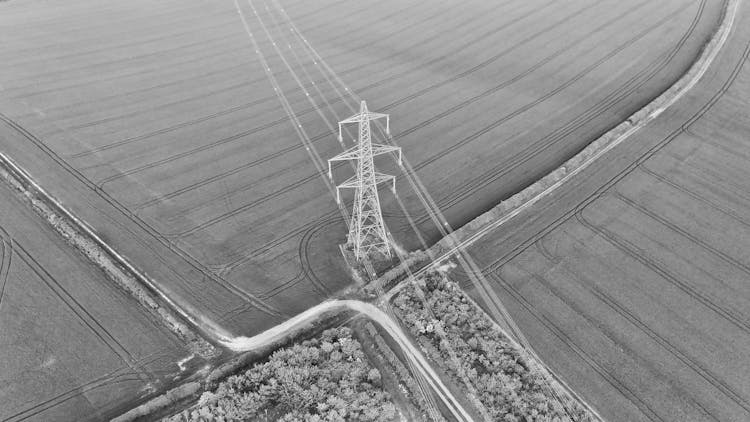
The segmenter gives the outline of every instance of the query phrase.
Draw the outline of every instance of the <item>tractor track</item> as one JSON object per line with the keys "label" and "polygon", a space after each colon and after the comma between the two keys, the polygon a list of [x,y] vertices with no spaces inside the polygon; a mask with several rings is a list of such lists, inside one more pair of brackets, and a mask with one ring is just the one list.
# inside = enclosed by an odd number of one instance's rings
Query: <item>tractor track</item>
{"label": "tractor track", "polygon": [[[265,196],[243,205],[229,213],[220,214],[190,229],[177,235],[182,236],[191,234],[197,231],[203,230],[224,220],[238,213],[243,212],[279,195],[294,189],[316,179],[320,176],[316,173],[296,181],[281,190]],[[576,76],[576,80],[581,78],[594,69],[613,57],[628,46],[622,46],[587,68]],[[643,32],[630,40],[629,45],[646,35],[646,33],[658,27],[658,25],[653,25]],[[568,85],[564,85],[553,92],[547,95],[542,99],[537,100],[534,104],[535,105],[553,96],[560,91],[564,89]],[[481,64],[469,70],[475,71],[481,68]],[[453,146],[443,151],[445,155],[454,147]],[[468,70],[461,75],[468,75]],[[432,89],[437,88],[437,84],[432,86]],[[111,177],[121,177],[119,174]],[[571,80],[569,84],[576,82]],[[665,20],[669,18],[669,17],[663,19]],[[488,60],[485,65],[489,63]],[[203,149],[203,147],[198,148]]]}
{"label": "tractor track", "polygon": [[[77,27],[57,32],[60,36],[67,34],[78,32],[94,30],[98,28],[111,26],[111,22],[105,22],[107,23],[92,25],[87,25],[86,28],[79,28]],[[59,48],[60,44],[56,43],[32,48],[24,48],[21,50],[7,51],[9,57],[15,55],[21,51],[26,52],[33,52],[53,48]],[[161,19],[166,16],[174,16],[174,9],[169,5],[170,11],[166,13],[159,13],[155,11],[150,17]],[[129,30],[112,32],[112,35],[120,36],[128,34],[132,34],[132,29],[127,29]],[[135,17],[133,18],[125,18],[118,21],[125,23],[133,21],[142,21],[142,17]],[[46,34],[39,37],[29,37],[25,34],[24,38],[28,40],[34,45],[36,38],[48,38]],[[87,20],[90,20],[91,11],[88,10],[80,16],[86,16]],[[121,11],[112,9],[114,14],[119,15]],[[74,18],[78,15],[66,15],[66,18]],[[32,22],[24,21],[24,25],[28,25]],[[185,8],[186,12],[194,8]],[[199,7],[195,7],[197,10]],[[75,44],[73,41],[71,44]]]}
{"label": "tractor track", "polygon": [[731,150],[725,145],[716,142],[712,139],[705,139],[705,136],[698,135],[691,131],[686,131],[691,135],[699,139],[706,144],[711,146],[724,152],[731,155],[735,155],[741,157],[743,160],[750,161],[750,156],[749,154]]}
{"label": "tractor track", "polygon": [[316,286],[325,299],[333,293],[324,282],[317,277],[312,269],[309,257],[309,248],[312,238],[317,234],[323,230],[334,224],[340,224],[343,218],[339,217],[333,217],[325,220],[320,224],[315,225],[311,229],[306,231],[300,242],[298,250],[301,266],[304,277],[310,280],[314,286]]}
{"label": "tractor track", "polygon": [[[35,63],[44,62],[51,59],[56,60],[63,60],[90,54],[95,54],[115,50],[126,47],[130,47],[154,42],[167,40],[184,36],[193,31],[182,31],[156,37],[138,40],[106,47],[72,53],[53,57],[41,57],[35,54],[34,59],[24,62],[19,62],[4,64],[4,68],[12,68],[31,65]],[[201,18],[192,17],[178,20],[174,22],[164,23],[165,26],[179,25],[181,23],[186,24],[192,21],[203,21],[213,16],[225,14],[224,12],[216,12]],[[227,21],[220,24],[193,29],[203,31],[226,27]],[[57,44],[53,46],[59,51],[66,51],[67,45]],[[72,71],[85,69],[85,66],[80,68],[58,69],[58,72]],[[23,55],[28,55],[31,50],[44,49],[42,48],[26,49],[22,50]],[[40,76],[47,76],[51,74],[49,72],[35,75],[24,75],[33,77]],[[120,35],[132,34],[131,30]],[[15,52],[8,55],[10,57],[14,54],[18,54],[21,52]],[[141,56],[135,56],[131,58],[138,58]],[[71,43],[77,46],[78,43]],[[174,15],[174,11],[170,14]]]}
{"label": "tractor track", "polygon": [[[639,329],[650,337],[662,347],[706,381],[735,403],[750,413],[750,403],[746,400],[730,386],[701,364],[693,359],[664,337],[653,330],[636,315],[614,299],[591,280],[561,265],[559,268],[568,273],[581,286]],[[602,327],[592,318],[586,315],[581,309],[572,306],[552,284],[545,279],[545,284],[556,296],[598,328],[616,344],[623,344],[616,340],[614,335]],[[586,228],[596,234],[603,236],[597,227],[587,222],[583,222]],[[697,398],[692,398],[691,402],[699,405],[705,413],[705,409],[697,402]],[[628,347],[631,356],[637,356],[632,348]],[[650,365],[646,365],[655,372],[661,372]],[[682,391],[681,387],[670,382],[676,389]],[[579,240],[573,240],[578,244],[585,247]],[[609,242],[609,235],[603,239]],[[612,245],[621,248],[616,243]],[[561,257],[555,257],[560,262]],[[715,419],[714,415],[708,415]],[[584,283],[582,278],[586,279]]]}
{"label": "tractor track", "polygon": [[[150,74],[163,69],[163,67],[158,68],[151,68],[104,77],[99,78],[95,80],[87,80],[64,86],[58,86],[36,91],[12,98],[18,100],[22,100],[27,97],[45,94],[55,93],[59,93],[59,91],[90,86],[93,83],[107,82],[125,78],[134,77]],[[203,61],[217,57],[232,51],[232,48],[220,49],[212,49],[208,54],[202,55],[191,55],[189,59],[177,61],[170,64],[173,68],[177,65],[181,65]]]}
{"label": "tractor track", "polygon": [[[687,161],[682,164],[687,168],[691,170],[697,175],[708,176],[714,180],[722,180],[722,183],[729,187],[734,188],[731,192],[733,195],[746,200],[750,200],[750,197],[747,193],[747,188],[744,184],[739,184],[732,180],[728,180],[721,174],[704,166],[697,166],[690,162]],[[706,179],[707,182],[710,179]]]}
{"label": "tractor track", "polygon": [[130,367],[133,371],[138,373],[140,379],[145,382],[151,381],[151,377],[135,368],[135,360],[126,347],[98,321],[98,319],[94,316],[50,273],[45,268],[38,260],[21,245],[17,241],[13,240],[13,249],[20,260],[24,262],[29,269],[37,276],[39,280],[49,288],[52,293],[65,304],[68,308],[80,321],[85,326],[124,363]]}
{"label": "tractor track", "polygon": [[[273,308],[218,276],[209,270],[201,263],[191,255],[173,243],[168,241],[148,224],[139,218],[104,191],[98,188],[87,178],[63,159],[43,142],[31,133],[0,112],[0,119],[28,140],[59,165],[69,174],[89,188],[94,193],[104,201],[118,211],[130,221],[140,228],[160,244],[180,256],[188,265],[201,274],[234,295],[252,304],[259,310],[273,316],[280,316],[283,314],[277,309]],[[155,257],[159,255],[155,250],[154,252]]]}
{"label": "tractor track", "polygon": [[[192,234],[193,232],[205,229],[211,225],[218,223],[234,215],[239,212],[243,212],[248,209],[258,205],[270,199],[275,198],[280,195],[298,187],[307,182],[316,179],[317,175],[313,175],[298,181],[288,186],[289,189],[284,189],[267,196],[266,198],[259,199],[250,203],[246,204],[239,208],[225,215],[220,215],[188,231],[181,233],[180,235]],[[575,80],[570,80],[568,84],[571,84],[585,75],[596,67],[600,65],[620,51],[644,36],[649,32],[671,17],[671,14],[656,24],[648,28],[624,45],[612,52],[607,56],[594,64],[576,76]],[[657,69],[651,72],[649,79],[662,68],[668,64],[671,59],[681,48],[694,30],[703,12],[706,0],[703,0],[700,7],[697,15],[693,21],[688,32],[687,32],[665,60],[662,60],[661,66]],[[567,86],[563,85],[543,98],[538,100],[527,107],[532,108],[547,99],[553,96]],[[443,156],[453,149],[478,137],[479,135],[475,137],[466,139],[447,149],[442,151]],[[627,95],[647,82],[647,80],[641,82],[641,84],[631,88],[628,92],[622,93],[621,97]],[[580,120],[584,122],[591,117],[592,110],[590,110],[584,115],[585,119]],[[639,74],[628,82],[625,86],[629,85],[633,80],[637,80],[641,75]],[[415,167],[420,168],[425,165],[425,161]],[[484,133],[493,127],[488,127],[483,130]],[[468,103],[468,102],[461,104],[461,107],[465,107]],[[483,95],[481,94],[473,98],[472,101]],[[681,12],[685,9],[681,9],[674,13],[676,14]],[[560,51],[553,53],[553,56],[560,54]],[[594,110],[593,113],[601,112],[601,110]],[[517,111],[513,114],[521,114]],[[472,69],[477,70],[478,66]],[[550,143],[553,143],[558,140],[554,140]],[[527,157],[526,160],[530,159],[532,157]],[[510,118],[500,121],[503,122]],[[433,85],[433,90],[436,85]],[[463,75],[467,74],[465,71]],[[610,104],[607,108],[611,106]]]}
{"label": "tractor track", "polygon": [[[650,420],[664,420],[638,397],[632,391],[622,384],[574,343],[555,323],[539,313],[524,297],[504,280],[497,273],[502,266],[514,259],[553,230],[576,215],[578,211],[602,196],[605,192],[646,161],[668,144],[710,110],[728,90],[740,73],[750,54],[750,44],[747,44],[742,55],[734,66],[730,75],[714,95],[701,107],[677,128],[650,148],[632,163],[617,173],[593,192],[581,200],[570,210],[538,230],[525,241],[521,243],[491,262],[483,269],[483,273],[489,273],[490,278],[495,278],[501,288],[505,290],[535,318],[580,357],[616,389],[640,409]],[[554,204],[548,204],[541,209],[542,214]]]}
{"label": "tractor track", "polygon": [[[21,94],[9,96],[14,100],[21,100],[25,98],[54,92],[72,88],[91,85],[92,80],[88,79],[83,82],[72,85],[60,86],[43,90],[27,92],[26,91],[47,82],[55,82],[64,81],[65,79],[59,78],[59,74],[68,71],[75,71],[90,70],[98,68],[130,62],[154,56],[162,56],[166,53],[174,53],[186,49],[202,45],[209,44],[208,48],[212,53],[209,57],[216,56],[217,49],[209,47],[213,44],[220,45],[226,41],[236,37],[236,34],[228,34],[207,39],[188,43],[158,51],[148,53],[133,57],[120,58],[106,62],[94,63],[76,68],[66,69],[62,72],[58,70],[36,75],[34,75],[35,78],[48,77],[50,81],[37,81],[28,85],[24,85],[7,88],[7,90],[21,91]],[[135,72],[131,72],[97,80],[97,82],[116,79],[124,77],[148,73],[160,68],[161,67],[155,67],[151,69],[146,69]],[[75,77],[80,79],[80,75]],[[190,56],[194,58],[197,56]]]}
{"label": "tractor track", "polygon": [[688,231],[671,222],[628,197],[619,192],[615,187],[609,194],[636,210],[692,242],[726,263],[750,276],[750,267],[727,254],[717,249]]}
{"label": "tractor track", "polygon": [[[745,332],[750,334],[750,325],[741,314],[734,310],[726,309],[715,302],[707,293],[701,292],[698,288],[680,280],[677,276],[662,268],[659,264],[648,258],[648,254],[640,250],[629,242],[620,238],[610,231],[594,225],[586,220],[580,213],[576,213],[576,217],[579,223],[627,255],[631,257],[659,276],[711,310],[715,312],[721,317]],[[638,319],[637,324],[647,334],[689,367],[695,372],[744,409],[750,412],[750,404],[724,382],[718,379],[715,375],[687,356],[664,338],[659,336]],[[601,291],[596,295],[611,301],[612,300]],[[635,318],[632,314],[628,315],[621,314],[628,319]]]}
{"label": "tractor track", "polygon": [[[70,155],[71,158],[78,158],[95,154],[163,134],[194,125],[256,106],[276,100],[276,96],[267,96],[207,115],[198,118],[175,124],[165,128],[139,135],[130,137],[108,144]],[[242,87],[249,87],[253,84],[268,80],[265,76],[217,90],[153,107],[154,109],[179,105]],[[439,10],[435,14],[429,15],[424,19],[411,25],[392,32],[382,38],[357,46],[357,50],[395,36],[404,31],[411,30],[438,17],[443,17],[451,11]],[[145,113],[146,111],[140,109],[129,113],[73,126],[69,129],[75,130]],[[371,61],[343,71],[342,74],[349,74],[379,62]],[[435,37],[426,37],[406,48],[411,48],[434,41]],[[469,23],[473,20],[467,19],[454,26],[454,29]],[[288,91],[292,93],[298,93],[302,91],[298,86]],[[224,70],[245,66],[252,62],[248,61],[239,66],[232,66]],[[347,54],[347,52],[340,52],[329,57],[334,58]],[[314,81],[316,85],[325,83],[325,78]],[[280,118],[277,124],[286,120]],[[495,7],[500,8],[502,2]],[[261,130],[269,127],[261,126]]]}
{"label": "tractor track", "polygon": [[[608,110],[615,105],[650,81],[671,62],[695,30],[705,9],[706,0],[702,0],[698,12],[687,31],[680,40],[668,54],[657,59],[599,102],[557,130],[526,147],[521,153],[511,158],[510,164],[503,163],[491,169],[478,178],[469,182],[470,188],[456,190],[438,203],[441,209],[450,208],[475,192],[520,166],[535,157],[549,147],[556,144],[582,127],[594,117]],[[460,142],[465,143],[470,142],[492,129],[519,114],[517,110]],[[444,156],[441,151],[433,160],[418,164],[417,169]],[[418,224],[424,223],[428,217],[424,215],[417,218]],[[675,14],[681,13],[685,9],[680,9]]]}
{"label": "tractor track", "polygon": [[[574,216],[577,211],[602,196],[609,189],[675,139],[686,129],[701,118],[723,95],[727,91],[739,74],[750,54],[750,44],[747,44],[742,56],[732,69],[732,73],[719,90],[697,111],[678,128],[662,139],[633,162],[610,178],[591,194],[579,201],[576,206],[539,230],[528,239],[488,264],[485,269],[491,271],[502,266],[531,246],[540,238]],[[554,204],[548,204],[542,211],[550,208]]]}
{"label": "tractor track", "polygon": [[558,264],[562,261],[550,251],[545,242],[546,237],[544,237],[535,242],[535,245],[540,254],[546,259],[554,264]]}
{"label": "tractor track", "polygon": [[[95,67],[104,66],[114,64],[140,59],[147,57],[163,55],[165,53],[203,44],[229,39],[238,35],[236,34],[223,35],[223,36],[206,39],[178,46],[129,57],[124,59],[119,59],[96,63],[89,63],[84,66],[52,71],[33,75],[34,78],[49,76],[54,81],[62,80],[59,77],[61,72],[67,72],[85,70]],[[216,15],[227,15],[227,21],[222,24],[209,26],[204,28],[195,28],[199,30],[209,30],[217,28],[226,28],[228,23],[232,21],[235,17],[225,11],[213,13]],[[39,83],[35,83],[26,86],[12,87],[13,90],[21,90],[28,87],[33,87]],[[174,38],[191,32],[186,32],[172,36],[168,36],[164,38]],[[325,26],[324,24],[320,24],[308,29],[313,30]],[[118,47],[110,47],[103,50],[110,50],[115,49]],[[206,19],[205,15],[202,20]],[[355,11],[350,14],[355,14]]]}
{"label": "tractor track", "polygon": [[[45,411],[61,404],[65,402],[95,390],[115,385],[119,383],[135,381],[142,381],[136,372],[126,369],[126,367],[122,367],[117,369],[78,386],[70,389],[46,400],[23,410],[15,413],[3,419],[0,422],[19,422],[27,420],[36,416]],[[102,415],[92,415],[88,420],[98,419]],[[149,362],[145,362],[140,364],[142,366]]]}
{"label": "tractor track", "polygon": [[[282,243],[300,232],[300,230],[294,230],[268,244],[262,246],[254,250],[251,254],[247,256],[244,260],[251,258],[263,253],[272,247]],[[328,217],[336,213],[332,212],[328,214],[321,218],[321,220],[326,217]],[[237,265],[240,263],[235,262],[230,265]],[[310,224],[315,224],[314,222]]]}
{"label": "tractor track", "polygon": [[[213,48],[208,54],[202,55],[191,55],[191,59],[183,60],[171,64],[172,69],[177,64],[181,65],[200,61],[204,61],[235,51],[235,47],[223,48],[225,49]],[[91,85],[91,79],[86,81],[75,83],[71,85],[61,86],[35,91],[11,98],[15,99],[23,99],[32,96],[53,93],[63,90],[84,87]],[[155,53],[150,53],[136,57],[141,58],[158,54],[170,51],[174,51],[192,46],[196,46],[210,42],[217,42],[226,40],[237,37],[237,34],[230,34],[205,40],[178,47],[168,49]],[[150,68],[132,72],[105,77],[98,79],[94,82],[103,82],[116,80],[124,78],[142,75],[149,74],[161,69],[162,67]],[[133,57],[125,59],[120,59],[104,63],[97,64],[102,65],[115,64],[124,61],[131,61]],[[31,85],[11,88],[14,90],[18,90],[36,86],[38,82]],[[91,68],[92,64],[78,68],[66,70],[83,70]],[[51,82],[57,82],[61,79],[52,78]],[[55,76],[55,72],[50,72],[46,75]]]}
{"label": "tractor track", "polygon": [[[91,32],[98,28],[107,27],[111,27],[112,23],[108,21],[105,23],[91,25],[89,21],[91,16],[91,10],[87,10],[80,15],[70,14],[66,14],[66,19],[81,17],[86,18],[86,27],[82,28],[72,25],[73,29],[68,29],[56,32],[56,34],[61,36],[67,34],[84,31]],[[199,18],[178,19],[175,21],[166,22],[162,19],[167,16],[175,16],[175,11],[173,5],[169,5],[166,13],[150,13],[149,17],[158,19],[161,26],[169,26],[173,25],[177,22],[181,22],[199,19],[204,21],[207,15],[203,15]],[[66,47],[69,44],[77,44],[77,42],[62,43],[56,42],[57,43],[31,48],[25,48],[21,50],[12,51],[8,56],[12,56],[21,51],[25,53],[53,48],[58,49]],[[335,2],[299,16],[300,20],[324,11],[327,9],[346,2],[348,0],[339,0]],[[124,31],[119,31],[109,32],[108,35],[115,36],[133,35],[132,28]],[[117,22],[121,24],[133,21],[138,22],[142,22],[143,18],[139,16],[131,18],[120,18]],[[177,12],[184,13],[194,10],[205,10],[205,5],[191,7],[184,7]],[[109,9],[113,15],[120,17],[121,10]],[[25,37],[24,38],[34,44],[34,37]],[[303,3],[301,0],[287,6],[292,7],[296,4]],[[37,38],[47,38],[47,35],[43,35]],[[63,58],[69,56],[58,56],[54,58]],[[102,50],[91,50],[93,52],[104,51]],[[216,14],[228,13],[226,12],[217,12]],[[149,12],[156,12],[153,8]],[[27,25],[31,22],[23,22]]]}
{"label": "tractor track", "polygon": [[1,309],[4,296],[12,263],[13,251],[13,240],[5,229],[0,225],[0,249],[2,253],[0,264],[0,309]]}
{"label": "tractor track", "polygon": [[741,224],[746,227],[750,228],[750,222],[745,218],[734,211],[712,201],[686,187],[681,185],[673,180],[651,169],[645,164],[639,165],[639,169],[651,177],[689,196],[694,199],[703,203]]}
{"label": "tractor track", "polygon": [[574,353],[613,387],[625,397],[645,415],[650,421],[656,421],[667,422],[660,416],[632,390],[621,382],[617,378],[610,370],[600,364],[595,360],[571,339],[565,332],[546,316],[540,313],[535,306],[528,302],[524,296],[503,279],[500,275],[493,271],[487,274],[489,278],[505,290],[530,314],[537,320]]}
{"label": "tractor track", "polygon": [[[90,104],[96,102],[118,98],[130,95],[149,91],[186,82],[190,82],[202,78],[223,73],[230,70],[246,66],[253,61],[249,60],[247,61],[242,61],[238,64],[209,72],[199,74],[196,76],[180,80],[170,79],[170,82],[155,85],[131,91],[125,94],[117,94],[100,97],[95,100],[86,100],[74,103],[70,103],[65,105],[46,108],[44,112],[49,112],[55,110],[62,110]],[[193,100],[204,98],[218,92],[222,92],[229,88],[222,88],[222,89],[211,93],[195,96],[191,98]],[[262,81],[266,78],[257,78],[248,82],[253,83]],[[338,57],[345,53],[336,53],[330,57]],[[72,155],[73,159],[77,154],[84,154],[86,151]],[[248,81],[244,81],[242,85],[247,85]],[[84,113],[79,113],[72,116],[78,116]],[[170,103],[162,106],[166,106],[173,103]],[[403,30],[414,28],[410,27]],[[267,97],[270,99],[275,97]],[[395,32],[402,32],[400,30]],[[188,101],[191,99],[184,100]]]}
{"label": "tractor track", "polygon": [[[750,54],[750,44],[747,44],[743,54],[733,69],[732,73],[719,90],[695,113],[678,128],[651,148],[633,163],[618,173],[604,184],[591,195],[580,201],[576,207],[543,228],[529,239],[502,256],[487,266],[483,272],[489,272],[492,277],[503,265],[515,258],[550,232],[572,217],[577,216],[579,211],[600,197],[609,189],[673,140],[687,128],[700,119],[718,101],[734,82]],[[625,387],[603,368],[584,352],[551,321],[545,316],[539,315],[537,310],[515,289],[497,275],[501,287],[509,293],[530,313],[564,342],[577,354],[609,382],[616,389],[642,410],[652,420],[661,419],[630,390]],[[730,322],[743,326],[746,324],[728,315]],[[729,398],[733,400],[732,390],[729,390]],[[722,310],[711,308],[717,312]],[[741,406],[745,408],[746,404]]]}
{"label": "tractor track", "polygon": [[[661,336],[649,328],[640,320],[599,289],[593,283],[591,286],[580,283],[587,291],[654,340],[662,347],[713,385],[719,389],[724,388],[736,397],[738,397],[731,388],[707,371]],[[651,363],[641,358],[632,347],[619,340],[616,335],[601,322],[586,314],[581,307],[576,305],[557,288],[545,278],[537,274],[533,274],[532,278],[552,292],[554,296],[579,315],[598,330],[613,344],[619,346],[631,359],[639,361],[641,366],[645,367],[652,373],[663,377],[665,374]],[[717,422],[721,422],[694,398],[688,401],[705,415]],[[664,379],[665,383],[685,397],[689,396],[684,388],[671,379]]]}
{"label": "tractor track", "polygon": [[[288,122],[289,117],[283,117],[248,130],[171,156],[150,163],[117,173],[98,182],[100,186],[123,177],[172,162],[179,159],[237,140],[254,133]],[[456,53],[462,51],[491,34],[496,33],[531,16],[539,10],[535,9],[505,24],[487,31],[454,49],[451,53]],[[367,85],[357,90],[359,93],[388,83],[411,73],[414,69],[408,69]],[[500,58],[499,56],[472,68],[472,73],[485,67]],[[433,59],[426,63],[421,64],[420,67],[429,66],[441,62],[448,54]],[[332,136],[329,131],[310,138],[312,143]],[[277,152],[256,160],[256,162],[261,163],[282,155]],[[311,107],[295,113],[299,117],[315,112],[315,108]],[[559,24],[565,22],[559,22],[539,32],[535,36],[539,36],[553,29]],[[295,144],[282,151],[286,152],[302,148],[301,144]],[[386,110],[402,102],[403,98],[380,109]],[[330,101],[331,104],[339,103],[344,99],[340,97]],[[572,20],[580,10],[567,17]],[[545,7],[556,3],[551,0]],[[598,4],[595,3],[588,6],[590,9]],[[433,90],[442,85],[435,84]],[[462,72],[466,77],[471,73]],[[423,91],[423,95],[430,91]],[[448,83],[444,81],[443,86]]]}

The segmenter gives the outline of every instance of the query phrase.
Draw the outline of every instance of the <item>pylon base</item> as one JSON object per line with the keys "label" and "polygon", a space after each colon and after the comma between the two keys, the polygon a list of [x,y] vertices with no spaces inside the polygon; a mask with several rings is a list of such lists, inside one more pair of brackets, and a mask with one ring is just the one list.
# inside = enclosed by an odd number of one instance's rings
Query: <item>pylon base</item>
{"label": "pylon base", "polygon": [[[356,282],[362,285],[364,285],[378,278],[381,273],[394,265],[396,258],[395,256],[388,257],[387,255],[379,253],[374,253],[370,256],[368,256],[367,261],[370,265],[371,271],[368,270],[363,259],[357,259],[352,245],[348,243],[338,245],[339,249],[347,265],[352,271]],[[374,275],[370,273],[374,271]]]}

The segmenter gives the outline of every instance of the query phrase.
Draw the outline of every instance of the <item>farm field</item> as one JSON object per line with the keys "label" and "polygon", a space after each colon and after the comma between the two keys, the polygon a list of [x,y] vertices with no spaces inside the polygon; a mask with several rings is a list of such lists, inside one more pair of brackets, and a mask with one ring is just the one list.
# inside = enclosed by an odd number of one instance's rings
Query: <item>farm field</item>
{"label": "farm field", "polygon": [[471,247],[470,253],[485,270],[486,277],[543,359],[609,421],[750,421],[750,253],[750,201],[748,186],[750,175],[750,62],[750,8],[742,1],[732,35],[703,79],[680,101],[639,132],[535,206]]}
{"label": "farm field", "polygon": [[[240,3],[249,28],[269,66],[265,70],[232,2],[168,1],[161,2],[76,0],[63,3],[38,1],[0,3],[3,65],[0,69],[0,112],[4,115],[2,147],[47,188],[187,308],[231,332],[251,335],[319,302],[351,284],[336,245],[344,240],[345,227],[334,203],[275,94],[265,72],[272,73],[322,158],[329,158],[343,149],[327,125],[351,114],[351,103],[338,97],[272,0]],[[591,0],[551,1],[439,1],[426,8],[418,1],[347,2],[338,0],[294,1],[281,1],[290,18],[336,73],[376,111],[391,113],[394,137],[452,225],[458,226],[540,177],[668,87],[686,70],[712,31],[720,15],[721,2],[692,0],[642,1]],[[387,223],[396,239],[409,248],[421,247],[392,194],[382,194]],[[398,194],[428,244],[439,236],[409,184],[399,177]],[[396,174],[396,167],[384,158],[383,171]],[[337,181],[348,176],[348,167],[334,171]]]}
{"label": "farm field", "polygon": [[[0,324],[0,372],[2,376],[0,421],[101,420],[120,413],[140,397],[163,390],[182,372],[177,362],[189,355],[188,348],[142,308],[126,293],[119,290],[81,254],[68,245],[58,233],[20,201],[4,182],[0,182]],[[187,365],[192,366],[202,361],[195,359]]]}

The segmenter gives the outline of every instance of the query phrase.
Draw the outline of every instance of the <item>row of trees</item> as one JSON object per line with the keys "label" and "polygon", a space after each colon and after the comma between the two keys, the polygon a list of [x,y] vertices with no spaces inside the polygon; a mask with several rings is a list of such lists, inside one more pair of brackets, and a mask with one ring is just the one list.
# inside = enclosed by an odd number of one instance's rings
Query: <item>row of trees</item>
{"label": "row of trees", "polygon": [[393,303],[397,314],[433,361],[438,362],[457,384],[467,388],[467,393],[473,394],[485,408],[494,421],[594,421],[591,415],[576,401],[571,401],[563,406],[548,393],[551,380],[538,371],[531,369],[525,355],[512,344],[492,323],[488,316],[471,301],[457,284],[447,279],[446,275],[435,272],[427,275],[420,283],[418,292],[414,285],[410,285],[396,296]]}
{"label": "row of trees", "polygon": [[242,373],[231,376],[220,384],[215,391],[205,392],[196,406],[171,417],[166,422],[184,422],[265,420],[326,422],[341,421],[394,421],[398,415],[390,396],[382,387],[380,372],[369,364],[358,342],[348,327],[327,330],[318,338],[277,350],[266,362],[257,364]]}
{"label": "row of trees", "polygon": [[441,415],[433,415],[432,418],[428,419],[429,409],[428,399],[420,388],[414,376],[393,351],[372,323],[368,322],[365,326],[382,358],[396,376],[403,389],[406,396],[415,406],[421,413],[421,420],[433,420],[435,422],[445,422]]}

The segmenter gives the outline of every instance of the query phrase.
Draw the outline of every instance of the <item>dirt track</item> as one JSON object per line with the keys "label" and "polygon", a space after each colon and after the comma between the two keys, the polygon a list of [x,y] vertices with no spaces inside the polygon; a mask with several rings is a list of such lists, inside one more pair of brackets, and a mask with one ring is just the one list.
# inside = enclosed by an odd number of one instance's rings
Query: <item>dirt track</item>
{"label": "dirt track", "polygon": [[747,182],[748,158],[750,71],[747,66],[750,52],[750,8],[743,3],[731,37],[702,81],[685,97],[656,120],[545,199],[477,243],[470,250],[539,354],[609,421],[659,421],[746,421],[750,416],[750,346],[748,278],[750,269]]}
{"label": "dirt track", "polygon": [[321,314],[329,312],[338,312],[342,310],[351,310],[364,315],[384,329],[397,343],[406,357],[410,360],[414,368],[449,410],[454,418],[459,421],[471,421],[471,417],[462,406],[461,401],[456,399],[451,392],[443,383],[442,379],[436,374],[431,365],[413,344],[410,338],[396,321],[379,308],[371,304],[353,300],[335,300],[325,302],[269,330],[252,337],[238,337],[223,345],[233,351],[244,351],[260,349],[267,344],[272,344],[288,336],[290,331],[300,326],[304,326],[319,318]]}

